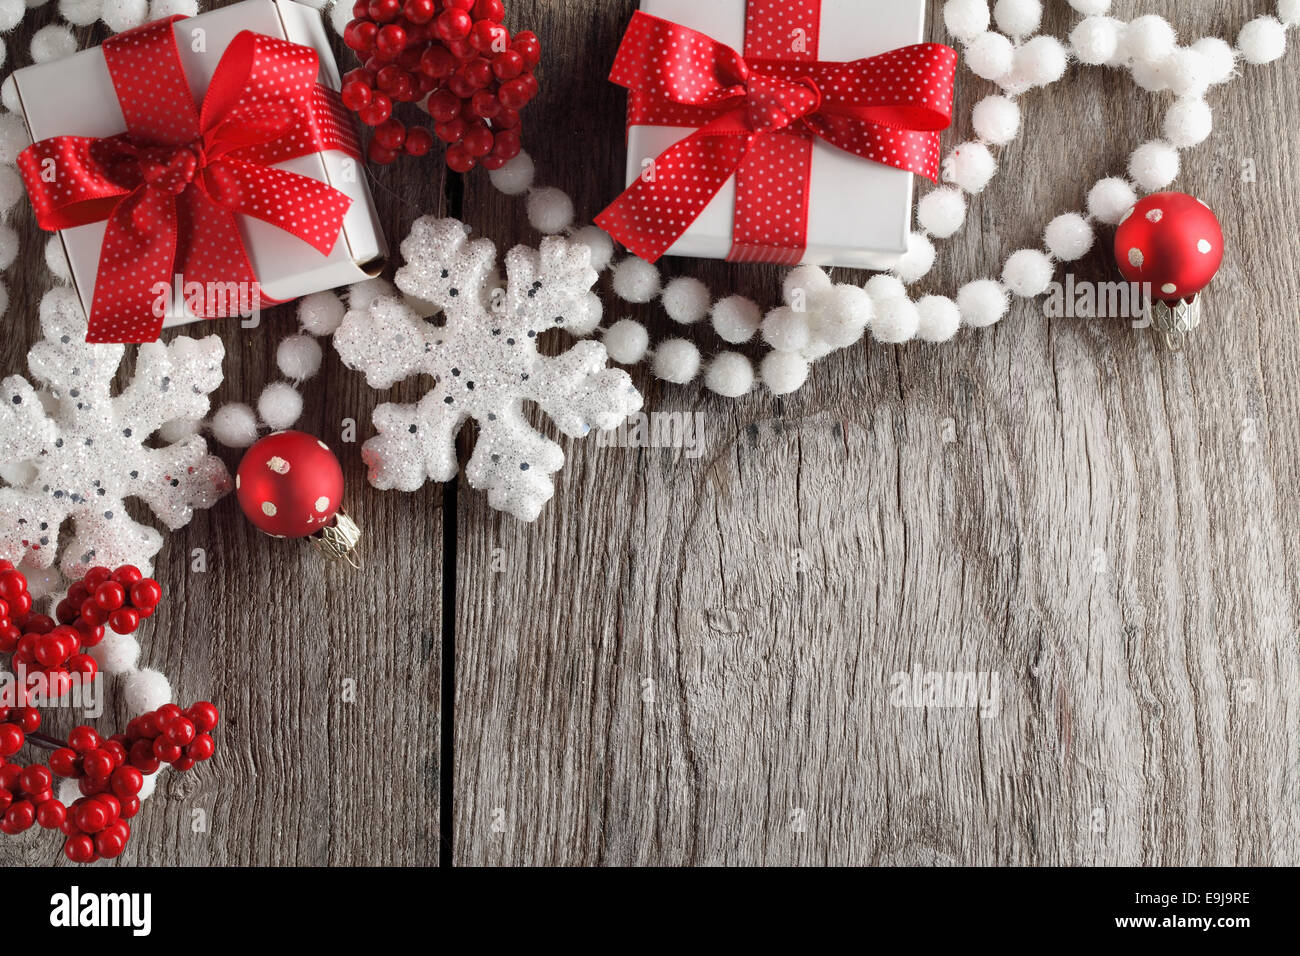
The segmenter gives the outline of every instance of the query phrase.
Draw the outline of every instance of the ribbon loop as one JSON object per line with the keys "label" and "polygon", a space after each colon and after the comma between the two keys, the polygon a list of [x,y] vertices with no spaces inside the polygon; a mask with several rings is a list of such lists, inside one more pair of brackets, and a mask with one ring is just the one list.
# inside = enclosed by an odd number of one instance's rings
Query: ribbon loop
{"label": "ribbon loop", "polygon": [[41,228],[52,231],[106,221],[89,324],[88,342],[141,342],[157,340],[163,319],[155,307],[158,283],[169,286],[178,274],[188,283],[243,289],[203,316],[218,318],[248,307],[248,288],[258,285],[235,216],[246,215],[271,223],[328,256],[336,243],[352,199],[318,179],[275,168],[275,163],[334,148],[360,160],[359,143],[334,93],[317,85],[318,57],[313,49],[246,30],[237,35],[223,54],[200,109],[194,102],[180,60],[171,17],[109,38],[102,48],[128,132],[101,139],[61,135],[30,145],[18,159]]}
{"label": "ribbon loop", "polygon": [[[654,176],[640,178],[595,220],[637,256],[654,263],[688,230],[732,175],[737,177],[736,229],[730,261],[798,262],[805,248],[812,142],[817,139],[862,158],[938,180],[940,131],[951,125],[956,52],[940,44],[921,44],[842,64],[816,60],[819,23],[790,23],[795,7],[778,0],[749,0],[745,56],[700,32],[638,11],[632,18],[609,78],[630,91],[628,125],[691,127],[697,130],[654,160]],[[787,26],[800,38],[800,50],[782,58],[771,54],[790,48]],[[819,4],[811,0],[797,6],[816,22]]]}

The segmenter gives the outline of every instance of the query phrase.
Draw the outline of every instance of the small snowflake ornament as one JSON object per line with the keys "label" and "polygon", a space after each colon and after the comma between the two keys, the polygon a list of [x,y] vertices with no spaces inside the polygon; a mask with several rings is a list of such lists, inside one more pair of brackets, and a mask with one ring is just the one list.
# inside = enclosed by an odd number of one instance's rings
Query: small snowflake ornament
{"label": "small snowflake ornament", "polygon": [[373,417],[378,434],[362,448],[373,486],[414,492],[427,480],[448,481],[457,473],[455,436],[470,418],[479,424],[479,437],[466,471],[471,487],[489,490],[489,504],[524,521],[534,521],[554,492],[552,477],[565,463],[561,448],[528,425],[524,402],[537,403],[567,436],[583,437],[593,429],[613,429],[642,407],[642,399],[625,372],[608,368],[605,346],[586,339],[556,358],[539,354],[536,341],[543,332],[561,326],[588,328],[599,303],[590,291],[597,278],[587,246],[556,238],[545,239],[539,251],[520,246],[507,254],[505,287],[495,275],[496,249],[488,239],[470,242],[461,222],[427,217],[418,220],[400,248],[407,264],[396,274],[397,287],[409,296],[443,313],[442,325],[421,319],[414,303],[387,296],[347,315],[333,343],[346,366],[365,372],[370,386],[384,390],[413,375],[430,374],[438,383],[417,405],[380,405]]}
{"label": "small snowflake ornament", "polygon": [[[141,499],[172,531],[188,523],[195,508],[209,508],[227,492],[231,482],[222,461],[208,454],[205,439],[196,435],[170,445],[151,447],[145,443],[166,421],[201,418],[208,410],[208,396],[221,382],[224,350],[218,338],[178,338],[169,344],[152,343],[140,347],[133,379],[116,397],[110,387],[125,353],[122,346],[85,344],[87,321],[74,291],[63,286],[45,294],[39,309],[44,338],[29,351],[29,368],[41,391],[19,375],[0,381],[0,475],[9,486],[0,488],[0,558],[35,568],[50,568],[61,550],[63,574],[76,579],[91,565],[135,565],[146,570],[164,542],[159,531],[135,522],[125,511],[127,498]],[[60,549],[59,530],[67,517],[74,520],[73,538]]]}

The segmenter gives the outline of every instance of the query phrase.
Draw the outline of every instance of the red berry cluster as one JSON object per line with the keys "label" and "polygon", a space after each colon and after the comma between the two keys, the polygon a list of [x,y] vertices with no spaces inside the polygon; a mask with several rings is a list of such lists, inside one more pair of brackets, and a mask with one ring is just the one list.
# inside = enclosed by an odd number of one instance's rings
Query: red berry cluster
{"label": "red berry cluster", "polygon": [[32,599],[28,589],[28,583],[24,575],[17,571],[12,563],[7,561],[0,561],[0,652],[11,653],[22,635],[21,627],[30,615],[32,607]]}
{"label": "red berry cluster", "polygon": [[50,754],[49,765],[57,776],[77,779],[83,797],[74,802],[59,825],[67,837],[63,851],[70,861],[84,863],[121,854],[131,830],[126,821],[135,816],[141,806],[139,796],[145,775],[155,773],[164,761],[181,772],[212,756],[215,746],[210,733],[218,724],[218,711],[214,705],[203,700],[184,710],[172,703],[130,721],[125,734],[116,734],[105,740],[92,728],[80,725],[69,734],[68,745]]}
{"label": "red berry cluster", "polygon": [[18,752],[25,743],[26,735],[38,731],[41,723],[40,713],[36,708],[27,706],[14,707],[8,706],[0,706],[0,762]]}
{"label": "red berry cluster", "polygon": [[82,580],[72,585],[67,596],[55,609],[59,624],[74,626],[84,637],[99,634],[92,640],[83,641],[90,646],[102,639],[105,623],[117,634],[133,633],[142,621],[151,616],[161,600],[162,592],[157,581],[146,577],[135,566],[125,565],[113,571],[105,567],[91,568]]}
{"label": "red berry cluster", "polygon": [[[455,172],[468,172],[477,165],[495,171],[521,151],[520,112],[541,89],[533,73],[540,61],[540,42],[529,30],[512,36],[502,24],[505,10],[500,0],[357,0],[344,33],[344,42],[364,59],[363,66],[344,75],[342,101],[375,131],[367,150],[370,160],[380,164],[392,163],[402,151],[414,156],[424,156],[433,146],[433,135],[447,144],[446,163]],[[420,102],[427,97],[427,110],[435,123],[432,134],[421,126],[409,127],[393,116],[395,102]]]}

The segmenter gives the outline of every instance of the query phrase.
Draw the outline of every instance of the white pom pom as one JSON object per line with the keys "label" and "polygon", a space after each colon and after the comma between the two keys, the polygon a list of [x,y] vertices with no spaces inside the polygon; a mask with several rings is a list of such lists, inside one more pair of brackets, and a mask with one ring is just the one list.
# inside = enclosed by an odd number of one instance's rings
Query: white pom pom
{"label": "white pom pom", "polygon": [[1158,191],[1167,187],[1177,178],[1180,168],[1180,162],[1177,149],[1162,141],[1154,140],[1139,146],[1132,155],[1129,167],[1130,174],[1137,185],[1148,192]]}
{"label": "white pom pom", "polygon": [[1068,54],[1064,46],[1054,37],[1044,35],[1034,37],[1016,49],[1012,74],[1010,82],[1017,88],[1039,87],[1048,85],[1062,78],[1068,66]]}
{"label": "white pom pom", "polygon": [[966,48],[966,64],[976,75],[989,80],[996,81],[1009,74],[1013,68],[1015,61],[1015,48],[1009,39],[1001,34],[992,32],[986,32],[973,40]]}
{"label": "white pom pom", "polygon": [[499,169],[490,172],[490,181],[503,194],[511,196],[519,195],[531,188],[535,174],[534,164],[527,152],[521,151],[517,156]]}
{"label": "white pom pom", "polygon": [[772,393],[778,395],[790,394],[799,389],[806,382],[809,371],[809,364],[804,358],[795,353],[770,352],[763,360],[760,367],[760,374],[763,382]]}
{"label": "white pom pom", "polygon": [[1040,0],[997,0],[994,10],[994,18],[1001,31],[1013,37],[1022,38],[1037,32],[1041,23],[1042,7]]}
{"label": "white pom pom", "polygon": [[665,340],[656,347],[653,360],[653,371],[657,378],[676,384],[687,384],[698,375],[701,365],[701,356],[697,346],[683,338]]}
{"label": "white pom pom", "polygon": [[11,226],[0,224],[0,270],[9,268],[14,261],[19,250],[19,242],[17,233]]}
{"label": "white pom pom", "polygon": [[918,218],[920,225],[932,235],[940,239],[950,237],[960,229],[964,221],[966,210],[966,200],[960,189],[944,187],[930,191],[918,204]]}
{"label": "white pom pom", "polygon": [[833,287],[830,277],[822,268],[812,265],[802,265],[790,270],[783,282],[783,301],[798,311],[806,311],[813,300],[830,291]]}
{"label": "white pom pom", "polygon": [[88,653],[95,661],[99,668],[107,674],[117,674],[135,670],[140,656],[140,646],[133,634],[119,635],[106,628],[106,632],[100,643],[89,649]]}
{"label": "white pom pom", "polygon": [[45,244],[44,254],[46,265],[59,281],[66,284],[71,282],[70,271],[62,241],[56,234],[50,237]]}
{"label": "white pom pom", "polygon": [[573,202],[567,194],[558,188],[548,187],[535,190],[529,196],[527,202],[527,213],[531,225],[545,235],[553,235],[561,233],[572,224],[575,213]]}
{"label": "white pom pom", "polygon": [[0,0],[0,31],[6,32],[18,25],[27,9],[24,0]]}
{"label": "white pom pom", "polygon": [[1236,74],[1236,53],[1228,43],[1220,38],[1206,37],[1195,42],[1191,47],[1205,58],[1209,78],[1212,85],[1224,83]]}
{"label": "white pom pom", "polygon": [[1171,59],[1149,63],[1135,60],[1131,65],[1130,72],[1135,83],[1144,90],[1154,93],[1163,92],[1169,88]]}
{"label": "white pom pom", "polygon": [[[177,15],[189,17],[197,15],[198,9],[197,0],[151,0],[149,17],[150,21],[161,19]],[[302,0],[314,6],[323,7],[323,3],[318,4],[307,0]]]}
{"label": "white pom pom", "polygon": [[781,352],[798,352],[808,346],[810,339],[810,329],[805,313],[795,312],[790,306],[782,306],[769,312],[763,320],[762,329],[763,339],[775,350]]}
{"label": "white pom pom", "polygon": [[572,242],[586,245],[591,251],[591,266],[598,272],[602,272],[608,267],[614,252],[614,244],[612,239],[602,228],[592,225],[578,230],[571,238]]}
{"label": "white pom pom", "polygon": [[299,323],[307,333],[317,336],[328,336],[333,334],[341,325],[346,313],[346,308],[338,296],[331,292],[326,291],[312,294],[303,298],[299,304],[298,315]]}
{"label": "white pom pom", "polygon": [[869,294],[863,289],[855,285],[844,284],[835,286],[818,298],[816,312],[810,313],[809,321],[819,341],[831,349],[847,347],[860,339],[874,317],[874,304]]}
{"label": "white pom pom", "polygon": [[278,431],[290,428],[301,416],[303,409],[303,397],[290,383],[278,382],[267,386],[260,395],[258,402],[258,412],[264,422],[274,430]]}
{"label": "white pom pom", "polygon": [[949,155],[944,164],[944,176],[946,180],[953,182],[967,193],[978,194],[986,187],[996,173],[997,164],[987,147],[977,142],[969,142],[959,146]]}
{"label": "white pom pom", "polygon": [[0,165],[0,211],[6,211],[12,208],[24,194],[24,186],[20,176],[16,169],[12,166]]}
{"label": "white pom pom", "polygon": [[1011,254],[1004,267],[1003,280],[1006,286],[1017,295],[1026,298],[1033,298],[1046,291],[1054,276],[1054,267],[1052,261],[1042,251],[1031,249],[1024,249]]}
{"label": "white pom pom", "polygon": [[284,339],[277,348],[277,364],[281,372],[289,379],[300,382],[312,377],[319,371],[322,360],[322,348],[316,340],[307,335],[295,335]]}
{"label": "white pom pom", "polygon": [[1081,21],[1070,35],[1070,43],[1075,54],[1082,63],[1093,65],[1114,64],[1121,53],[1124,24],[1114,18],[1099,16],[1094,16]]}
{"label": "white pom pom", "polygon": [[1070,6],[1076,11],[1087,16],[1103,14],[1109,11],[1112,0],[1069,0]]}
{"label": "white pom pom", "polygon": [[395,297],[398,293],[392,284],[379,277],[352,284],[348,289],[348,302],[351,309],[363,311],[368,310],[373,303],[382,298]]}
{"label": "white pom pom", "polygon": [[927,296],[916,302],[916,309],[919,321],[917,337],[924,341],[933,343],[946,342],[953,338],[959,329],[961,321],[960,312],[956,304],[950,298],[939,296]]}
{"label": "white pom pom", "polygon": [[1200,98],[1210,86],[1212,81],[1210,65],[1206,56],[1193,48],[1180,48],[1170,55],[1165,71],[1169,87],[1177,96],[1185,98]]}
{"label": "white pom pom", "polygon": [[15,164],[18,156],[31,142],[25,121],[20,115],[12,113],[0,114],[0,162],[9,165]]}
{"label": "white pom pom", "polygon": [[[57,797],[66,807],[70,807],[78,800],[82,798],[78,778],[66,778],[59,781],[57,792]],[[150,780],[154,775],[145,775],[144,781]]]}
{"label": "white pom pom", "polygon": [[352,5],[343,0],[335,0],[328,12],[328,18],[331,26],[338,36],[342,37],[348,24],[352,19]]}
{"label": "white pom pom", "polygon": [[760,308],[755,302],[741,296],[731,296],[715,302],[712,312],[712,324],[714,329],[723,340],[730,344],[741,344],[750,340],[759,329],[763,316]]}
{"label": "white pom pom", "polygon": [[157,670],[146,668],[129,674],[125,679],[124,689],[128,712],[134,716],[154,710],[172,701],[172,693],[170,685],[165,676]]}
{"label": "white pom pom", "polygon": [[1117,224],[1126,212],[1134,206],[1137,201],[1137,195],[1129,183],[1122,179],[1113,177],[1098,181],[1088,193],[1087,206],[1090,215],[1101,222],[1111,225]]}
{"label": "white pom pom", "polygon": [[662,301],[666,312],[673,321],[683,324],[694,324],[708,315],[711,303],[711,295],[708,286],[699,280],[691,277],[679,277],[669,282],[662,293]]}
{"label": "white pom pom", "polygon": [[160,428],[158,434],[162,441],[169,444],[182,442],[201,432],[203,422],[199,419],[173,419],[163,424]]}
{"label": "white pom pom", "polygon": [[1174,29],[1164,18],[1156,15],[1145,15],[1130,21],[1124,32],[1124,47],[1126,54],[1136,62],[1147,63],[1156,63],[1168,57],[1176,47],[1177,39]]}
{"label": "white pom pom", "polygon": [[1208,104],[1201,100],[1181,100],[1172,104],[1167,111],[1164,122],[1164,133],[1166,140],[1176,147],[1185,148],[1200,144],[1209,136],[1213,128],[1213,119],[1212,112]]}
{"label": "white pom pom", "polygon": [[1276,18],[1269,16],[1260,16],[1249,22],[1242,28],[1238,36],[1237,45],[1247,62],[1258,65],[1272,62],[1284,56],[1286,45],[1285,27]]}
{"label": "white pom pom", "polygon": [[148,20],[148,5],[147,0],[104,0],[103,9],[101,17],[105,24],[115,33],[125,31],[141,25]]}
{"label": "white pom pom", "polygon": [[55,24],[40,28],[33,36],[31,42],[31,55],[34,63],[42,63],[68,56],[77,51],[77,43],[71,31],[66,27]]}
{"label": "white pom pom", "polygon": [[613,289],[618,296],[626,301],[634,303],[648,303],[660,293],[660,274],[655,266],[633,255],[621,261],[615,268],[613,278]]}
{"label": "white pom pom", "polygon": [[1084,217],[1076,213],[1066,213],[1055,218],[1047,226],[1045,232],[1045,242],[1052,255],[1064,262],[1070,262],[1079,259],[1091,249],[1095,238],[1093,228]]}
{"label": "white pom pom", "polygon": [[912,283],[927,275],[935,263],[936,251],[932,243],[921,233],[913,233],[908,237],[908,250],[895,265],[891,271],[904,283]]}
{"label": "white pom pom", "polygon": [[1300,0],[1279,0],[1277,7],[1277,13],[1282,22],[1288,26],[1295,26],[1300,25]]}
{"label": "white pom pom", "polygon": [[85,26],[93,23],[100,18],[103,8],[103,0],[59,0],[58,7],[61,16],[70,23],[77,26]]}
{"label": "white pom pom", "polygon": [[944,7],[944,19],[948,32],[961,41],[970,41],[988,29],[990,20],[987,0],[948,0]]}
{"label": "white pom pom", "polygon": [[[0,104],[8,111],[14,113],[22,113],[22,106],[15,81],[10,73],[0,84]],[[0,39],[0,66],[3,66],[3,41]]]}
{"label": "white pom pom", "polygon": [[968,283],[959,290],[956,302],[964,324],[971,327],[985,327],[996,323],[1004,317],[1009,307],[1009,296],[996,281],[984,279]]}
{"label": "white pom pom", "polygon": [[873,302],[874,314],[871,325],[872,336],[882,343],[896,344],[905,342],[915,337],[919,327],[919,314],[914,303],[905,295],[888,295],[878,296],[873,293],[871,297]]}
{"label": "white pom pom", "polygon": [[752,389],[755,379],[755,375],[751,362],[743,355],[731,351],[717,356],[710,362],[705,375],[705,385],[710,391],[728,398],[737,398],[746,394]]}
{"label": "white pom pom", "polygon": [[599,325],[603,317],[603,304],[599,296],[593,293],[587,293],[578,302],[571,313],[567,316],[564,326],[565,330],[575,337],[583,337],[592,333]]}
{"label": "white pom pom", "polygon": [[1004,145],[1015,139],[1019,131],[1021,119],[1020,109],[1015,101],[1007,97],[999,95],[991,95],[980,101],[975,107],[973,113],[973,122],[976,133],[981,139],[996,145]]}
{"label": "white pom pom", "polygon": [[251,408],[241,403],[231,403],[220,408],[212,417],[211,426],[215,439],[224,446],[235,448],[247,448],[258,440],[258,425],[256,417]]}
{"label": "white pom pom", "polygon": [[[148,799],[155,793],[158,780],[162,775],[162,771],[151,774],[144,775],[143,784],[136,796],[142,801]],[[78,793],[80,792],[78,787]]]}
{"label": "white pom pom", "polygon": [[605,332],[603,342],[611,360],[619,364],[632,365],[636,364],[644,358],[649,346],[649,337],[646,328],[640,323],[630,319],[624,319],[617,322]]}

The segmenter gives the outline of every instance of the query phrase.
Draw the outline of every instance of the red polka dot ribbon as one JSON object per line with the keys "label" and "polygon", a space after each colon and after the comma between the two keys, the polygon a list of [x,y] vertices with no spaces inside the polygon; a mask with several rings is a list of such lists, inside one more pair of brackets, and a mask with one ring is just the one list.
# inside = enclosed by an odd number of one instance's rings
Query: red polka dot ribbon
{"label": "red polka dot ribbon", "polygon": [[813,142],[816,138],[871,161],[937,179],[940,167],[939,133],[951,124],[957,53],[939,44],[913,45],[873,57],[843,63],[818,61],[821,0],[748,0],[744,56],[699,31],[640,12],[633,16],[609,78],[630,90],[628,125],[694,127],[698,130],[647,164],[645,173],[594,221],[639,257],[654,263],[686,232],[729,179],[737,176],[737,204],[730,261],[798,263],[805,253]]}
{"label": "red polka dot ribbon", "polygon": [[29,146],[18,159],[41,229],[54,231],[106,220],[86,341],[94,344],[156,341],[162,326],[159,289],[171,289],[176,274],[211,291],[196,313],[208,319],[243,313],[268,298],[261,294],[235,216],[246,215],[271,223],[328,256],[336,243],[351,199],[315,178],[272,168],[285,160],[333,149],[361,159],[356,133],[336,94],[317,85],[318,57],[313,49],[249,31],[240,32],[223,54],[200,110],[191,95],[176,44],[172,17],[111,37],[102,48],[128,132],[104,139],[75,136],[52,137]]}

